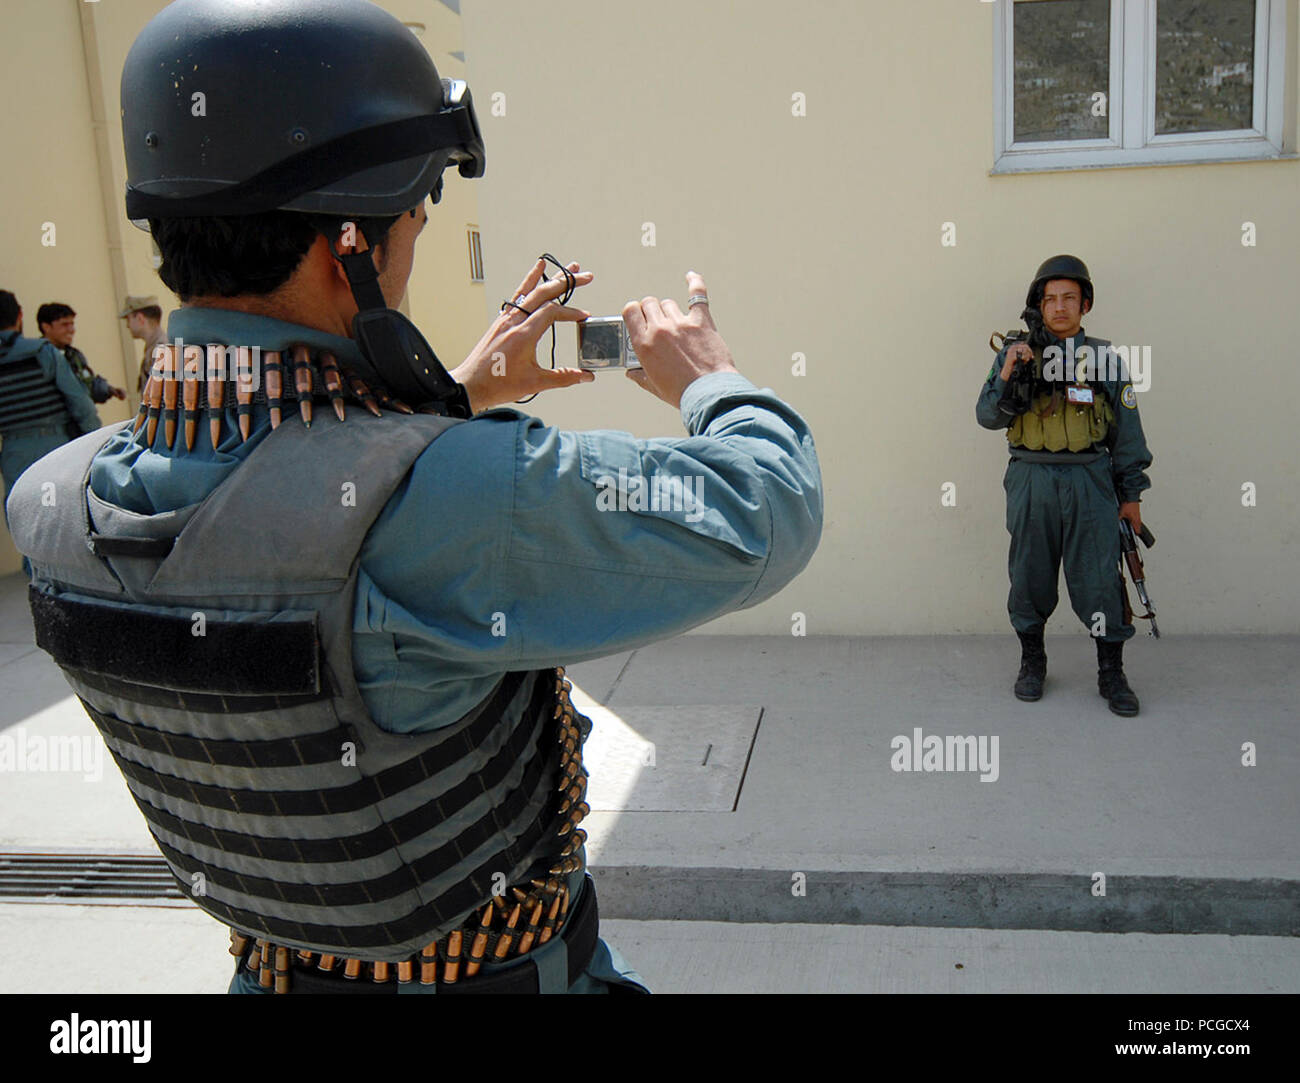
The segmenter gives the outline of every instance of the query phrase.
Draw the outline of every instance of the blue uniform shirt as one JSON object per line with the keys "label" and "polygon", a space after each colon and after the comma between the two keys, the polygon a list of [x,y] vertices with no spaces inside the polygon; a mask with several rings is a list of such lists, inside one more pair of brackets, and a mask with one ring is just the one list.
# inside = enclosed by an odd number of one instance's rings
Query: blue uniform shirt
{"label": "blue uniform shirt", "polygon": [[[390,732],[423,732],[453,722],[485,697],[502,672],[569,664],[643,646],[771,597],[806,566],[819,540],[822,522],[821,477],[811,434],[801,416],[774,395],[737,374],[717,373],[696,379],[682,396],[681,413],[689,437],[641,440],[617,431],[564,432],[512,408],[489,410],[443,434],[419,457],[372,527],[360,551],[353,631],[354,673],[372,718]],[[204,422],[193,450],[166,447],[161,424],[151,450],[129,440],[130,426],[113,438],[91,465],[90,484],[101,499],[145,515],[199,503],[252,453],[271,429],[267,408],[258,406],[250,439],[240,443],[233,406],[219,447],[213,448]],[[216,309],[185,308],[171,314],[168,335],[191,344],[259,345],[265,350],[285,350],[295,342],[332,351],[344,366],[359,356],[354,341],[261,316]],[[369,414],[350,404],[348,424],[366,424]],[[286,410],[284,424],[302,424],[295,413]]]}

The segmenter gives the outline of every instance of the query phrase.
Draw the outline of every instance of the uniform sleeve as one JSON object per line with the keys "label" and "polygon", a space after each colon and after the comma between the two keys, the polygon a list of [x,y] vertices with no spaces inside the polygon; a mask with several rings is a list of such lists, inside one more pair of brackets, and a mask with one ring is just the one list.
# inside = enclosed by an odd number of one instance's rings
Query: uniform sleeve
{"label": "uniform sleeve", "polygon": [[83,352],[76,350],[77,363],[74,367],[79,377],[91,396],[93,402],[97,405],[105,402],[112,397],[111,384],[103,377],[96,374],[89,364]]}
{"label": "uniform sleeve", "polygon": [[1122,502],[1140,502],[1140,494],[1152,486],[1145,471],[1154,461],[1145,438],[1137,405],[1137,394],[1130,381],[1126,380],[1107,383],[1107,390],[1110,395],[1115,422],[1106,442],[1111,455],[1113,481],[1117,497]]}
{"label": "uniform sleeve", "polygon": [[39,353],[42,367],[48,376],[52,377],[63,396],[69,412],[83,434],[96,431],[102,424],[91,397],[84,384],[62,354],[52,344],[44,343]]}
{"label": "uniform sleeve", "polygon": [[643,646],[773,596],[806,566],[819,542],[822,526],[821,476],[812,438],[804,419],[769,390],[760,390],[738,373],[703,376],[688,387],[680,407],[689,437],[642,440],[618,431],[565,432],[512,410],[493,410],[448,431],[427,449],[373,528],[361,557],[366,572],[387,599],[374,631],[419,625],[439,639],[444,657],[494,661],[502,668],[535,668],[580,661]]}
{"label": "uniform sleeve", "polygon": [[986,428],[995,430],[1010,427],[1015,415],[1003,412],[998,405],[1006,387],[1006,381],[1001,378],[1000,372],[1005,361],[1006,347],[998,352],[977,401],[976,416],[980,425]]}

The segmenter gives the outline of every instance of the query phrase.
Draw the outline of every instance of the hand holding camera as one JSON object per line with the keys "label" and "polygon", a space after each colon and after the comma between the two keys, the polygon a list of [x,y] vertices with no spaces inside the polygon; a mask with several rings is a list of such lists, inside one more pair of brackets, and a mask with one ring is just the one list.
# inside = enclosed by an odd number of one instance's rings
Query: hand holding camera
{"label": "hand holding camera", "polygon": [[[566,276],[544,279],[545,259],[540,259],[519,285],[514,297],[467,358],[451,375],[465,386],[475,412],[541,391],[593,380],[595,370],[622,368],[636,383],[674,407],[679,407],[683,390],[698,377],[714,371],[738,371],[709,311],[704,278],[693,271],[686,275],[690,299],[685,314],[674,300],[649,297],[626,304],[621,317],[591,317],[587,311],[563,305],[556,299],[593,280],[592,272],[581,272],[577,262],[569,264]],[[543,333],[558,321],[578,322],[579,368],[546,369],[536,364],[536,346]]]}
{"label": "hand holding camera", "polygon": [[732,356],[716,327],[709,309],[704,279],[695,271],[686,274],[689,295],[688,312],[684,313],[673,299],[644,298],[624,305],[623,319],[640,368],[628,368],[627,377],[675,408],[679,408],[683,391],[698,377],[714,372],[737,372]]}
{"label": "hand holding camera", "polygon": [[567,265],[569,274],[550,279],[544,278],[545,258],[540,258],[520,283],[509,306],[505,306],[464,362],[450,373],[454,379],[465,386],[474,412],[513,402],[538,392],[594,380],[594,375],[579,368],[544,368],[537,364],[536,351],[541,336],[558,321],[578,322],[590,316],[585,310],[561,304],[556,300],[570,290],[569,277],[573,279],[573,288],[589,284],[595,276],[590,272],[582,272],[577,261]]}

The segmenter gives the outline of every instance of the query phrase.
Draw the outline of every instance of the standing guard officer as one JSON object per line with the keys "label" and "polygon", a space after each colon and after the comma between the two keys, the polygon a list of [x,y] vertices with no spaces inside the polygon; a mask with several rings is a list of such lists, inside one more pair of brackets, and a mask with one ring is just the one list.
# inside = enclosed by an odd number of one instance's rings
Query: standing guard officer
{"label": "standing guard officer", "polygon": [[1140,531],[1140,493],[1151,486],[1145,471],[1152,462],[1140,422],[1134,390],[1126,372],[1115,372],[1108,341],[1086,337],[1080,321],[1091,309],[1095,292],[1085,263],[1072,255],[1059,255],[1042,263],[1029,288],[1023,317],[1032,329],[1028,341],[1005,342],[978,397],[976,416],[983,428],[1006,429],[1011,456],[1004,479],[1010,544],[1008,610],[1023,649],[1014,693],[1025,702],[1041,699],[1046,672],[1044,625],[1057,605],[1059,568],[1063,562],[1072,607],[1097,641],[1099,691],[1116,715],[1134,716],[1140,703],[1126,681],[1122,659],[1123,644],[1136,630],[1125,618],[1116,512]]}
{"label": "standing guard officer", "polygon": [[[592,723],[574,709],[560,663],[626,651],[771,597],[808,563],[821,533],[821,479],[810,432],[795,410],[739,375],[712,320],[702,277],[691,272],[689,308],[648,296],[622,312],[642,367],[631,379],[681,411],[689,437],[640,440],[619,432],[562,432],[501,404],[594,378],[576,369],[542,370],[535,349],[546,328],[589,315],[560,301],[593,277],[572,262],[552,281],[539,259],[467,360],[448,374],[414,326],[396,311],[413,265],[415,241],[450,163],[466,178],[483,174],[483,146],[467,86],[440,76],[418,40],[396,19],[363,0],[177,0],[148,23],[129,52],[121,81],[129,218],[146,219],[163,256],[160,275],[182,300],[161,353],[137,421],[75,442],[39,463],[9,501],[18,544],[36,568],[31,598],[38,643],[55,657],[106,741],[176,879],[199,906],[232,927],[233,992],[637,992],[641,980],[599,936],[594,886],[585,869],[583,741]],[[656,477],[704,479],[701,505],[632,512],[606,511],[608,479]],[[39,483],[51,481],[60,495],[53,508],[41,506]],[[206,117],[190,115],[191,91],[207,93]],[[348,386],[370,413],[344,407]]]}

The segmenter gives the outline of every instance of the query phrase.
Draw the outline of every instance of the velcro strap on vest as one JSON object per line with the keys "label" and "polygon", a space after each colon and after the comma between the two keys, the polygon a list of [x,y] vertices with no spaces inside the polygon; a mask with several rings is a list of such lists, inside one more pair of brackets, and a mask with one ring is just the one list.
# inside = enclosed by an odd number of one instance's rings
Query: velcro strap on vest
{"label": "velcro strap on vest", "polygon": [[237,696],[168,689],[122,681],[107,675],[65,668],[64,672],[86,685],[115,697],[129,700],[134,703],[201,713],[220,714],[230,713],[249,714],[267,711],[281,711],[331,697],[332,688],[322,687],[319,691],[298,695]]}
{"label": "velcro strap on vest", "polygon": [[169,555],[175,543],[175,538],[108,537],[92,532],[90,536],[91,549],[100,557],[118,556],[163,558]]}
{"label": "velcro strap on vest", "polygon": [[194,634],[193,618],[142,612],[125,607],[74,600],[42,591],[33,585],[28,590],[38,646],[47,651],[62,668],[110,674],[124,681],[172,689],[229,695],[300,695],[321,692],[319,646],[315,619],[251,623],[205,619],[202,635]]}

